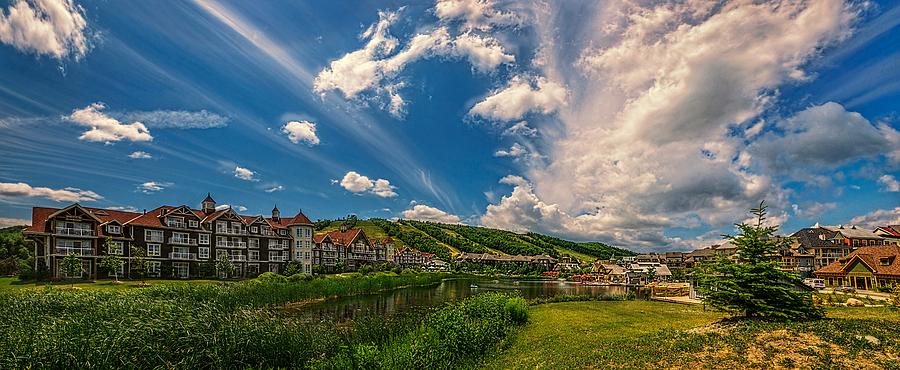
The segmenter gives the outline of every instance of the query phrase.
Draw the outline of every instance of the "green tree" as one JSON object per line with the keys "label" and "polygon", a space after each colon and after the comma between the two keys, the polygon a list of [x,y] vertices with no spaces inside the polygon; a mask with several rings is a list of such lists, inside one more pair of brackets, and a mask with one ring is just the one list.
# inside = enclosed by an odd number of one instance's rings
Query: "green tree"
{"label": "green tree", "polygon": [[82,259],[73,253],[70,252],[61,262],[60,266],[62,270],[68,278],[72,280],[72,285],[74,288],[74,280],[76,275],[80,276],[84,271],[84,266],[82,262]]}
{"label": "green tree", "polygon": [[723,257],[705,266],[699,274],[698,291],[705,296],[704,300],[712,306],[734,314],[750,317],[761,317],[775,319],[810,319],[822,317],[824,311],[814,306],[811,292],[801,289],[803,279],[795,273],[779,270],[779,263],[772,260],[771,256],[788,241],[784,238],[772,238],[778,226],[765,226],[767,206],[763,200],[757,208],[750,209],[756,220],[754,224],[741,223],[736,225],[740,232],[736,236],[725,235],[737,248],[736,258],[731,259]]}
{"label": "green tree", "polygon": [[220,277],[225,278],[230,277],[234,273],[235,269],[235,265],[230,259],[228,255],[223,253],[218,255],[216,261],[216,269]]}
{"label": "green tree", "polygon": [[285,266],[284,270],[283,271],[283,275],[287,276],[291,276],[298,273],[302,272],[301,267],[299,262],[295,261],[289,261]]}
{"label": "green tree", "polygon": [[656,268],[652,266],[648,268],[647,273],[647,281],[649,282],[654,282],[657,276]]}
{"label": "green tree", "polygon": [[144,280],[149,266],[149,262],[146,257],[145,251],[141,248],[133,245],[130,249],[130,265],[129,274],[137,274],[141,281],[142,285],[146,285]]}
{"label": "green tree", "polygon": [[99,267],[109,274],[114,276],[115,280],[118,281],[118,272],[122,267],[124,263],[117,250],[116,246],[113,242],[111,237],[106,237],[104,244],[106,253],[100,258]]}

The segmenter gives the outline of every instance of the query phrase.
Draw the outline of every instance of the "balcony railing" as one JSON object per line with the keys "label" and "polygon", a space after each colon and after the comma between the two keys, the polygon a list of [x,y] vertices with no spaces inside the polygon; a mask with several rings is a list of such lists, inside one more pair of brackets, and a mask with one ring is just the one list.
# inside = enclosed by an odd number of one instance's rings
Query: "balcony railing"
{"label": "balcony railing", "polygon": [[272,262],[283,262],[288,260],[288,258],[289,257],[281,255],[283,256],[269,256],[269,261]]}
{"label": "balcony railing", "polygon": [[197,244],[197,239],[189,238],[177,238],[171,237],[173,238],[169,238],[169,244],[188,245],[192,246],[196,246]]}
{"label": "balcony railing", "polygon": [[169,259],[182,260],[197,260],[197,254],[193,253],[177,252],[173,252],[169,253]]}
{"label": "balcony railing", "polygon": [[219,234],[240,235],[246,235],[248,234],[246,229],[228,228],[217,228],[215,232]]}
{"label": "balcony railing", "polygon": [[187,228],[187,224],[183,222],[177,222],[171,221],[166,223],[168,227],[177,228],[183,228],[181,229]]}
{"label": "balcony railing", "polygon": [[249,255],[248,258],[249,261],[259,261],[259,256],[257,255]]}
{"label": "balcony railing", "polygon": [[56,234],[60,235],[79,236],[95,236],[95,231],[90,229],[72,228],[56,228]]}
{"label": "balcony railing", "polygon": [[840,253],[822,253],[818,255],[816,255],[816,257],[829,258],[834,258],[843,257],[847,255]]}
{"label": "balcony railing", "polygon": [[239,248],[243,249],[246,248],[246,243],[242,241],[217,241],[215,246],[222,248]]}
{"label": "balcony railing", "polygon": [[247,261],[247,256],[245,255],[230,255],[229,258],[231,261],[242,262]]}
{"label": "balcony railing", "polygon": [[77,256],[93,256],[94,253],[92,248],[87,247],[61,247],[57,246],[56,249],[56,254],[60,254],[65,255],[73,254]]}
{"label": "balcony railing", "polygon": [[269,243],[268,245],[268,249],[275,249],[282,250],[286,248],[284,245],[279,243],[280,244]]}

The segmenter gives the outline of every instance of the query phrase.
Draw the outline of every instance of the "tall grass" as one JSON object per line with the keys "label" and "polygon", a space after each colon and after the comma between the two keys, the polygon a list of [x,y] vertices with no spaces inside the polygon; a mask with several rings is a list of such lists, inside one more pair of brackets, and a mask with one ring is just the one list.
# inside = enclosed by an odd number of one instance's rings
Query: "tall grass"
{"label": "tall grass", "polygon": [[423,320],[373,317],[358,319],[351,325],[304,322],[278,311],[273,305],[298,300],[387,289],[391,287],[428,283],[433,276],[389,276],[381,275],[322,279],[305,282],[259,281],[227,285],[159,287],[121,292],[46,290],[0,294],[0,368],[330,368],[363,367],[367,368],[456,367],[475,362],[516,324],[525,321],[524,299],[492,294],[484,294],[435,311]]}

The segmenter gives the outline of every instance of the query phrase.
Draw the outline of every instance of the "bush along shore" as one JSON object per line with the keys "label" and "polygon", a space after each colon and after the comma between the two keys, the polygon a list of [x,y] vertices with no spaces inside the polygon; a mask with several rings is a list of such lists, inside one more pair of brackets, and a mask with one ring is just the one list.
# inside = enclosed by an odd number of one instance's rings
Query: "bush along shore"
{"label": "bush along shore", "polygon": [[19,291],[0,294],[0,303],[6,310],[0,318],[0,368],[393,368],[472,367],[489,351],[504,341],[510,331],[527,320],[527,306],[523,298],[490,293],[482,294],[432,312],[423,319],[374,317],[358,319],[351,325],[339,325],[330,322],[308,323],[284,314],[277,308],[285,303],[340,295],[357,294],[406,286],[432,284],[447,276],[440,274],[381,275],[337,277],[293,282],[269,275],[253,281],[223,285],[183,286],[162,286],[122,291],[99,291],[55,289]]}

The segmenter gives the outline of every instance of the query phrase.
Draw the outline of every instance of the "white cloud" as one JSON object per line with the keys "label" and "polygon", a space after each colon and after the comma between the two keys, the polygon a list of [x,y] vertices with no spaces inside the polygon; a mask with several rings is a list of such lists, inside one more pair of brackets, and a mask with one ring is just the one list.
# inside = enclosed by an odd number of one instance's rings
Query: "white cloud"
{"label": "white cloud", "polygon": [[[542,129],[541,153],[546,156],[546,163],[529,163],[522,171],[528,182],[514,185],[513,191],[488,207],[481,222],[510,229],[532,229],[580,239],[597,239],[626,246],[661,249],[688,242],[665,234],[670,227],[724,228],[746,216],[746,210],[766,198],[773,216],[783,220],[795,194],[781,187],[771,172],[757,172],[767,160],[764,154],[748,150],[747,144],[767,135],[764,126],[755,127],[764,112],[778,101],[777,89],[786,83],[799,83],[812,78],[803,70],[826,47],[842,41],[850,32],[857,9],[840,1],[822,1],[793,3],[733,2],[703,8],[694,2],[608,2],[586,7],[559,1],[534,9],[540,60],[534,74],[567,84],[535,112],[556,114],[553,118],[536,117],[528,122]],[[540,104],[515,104],[530,99],[537,88],[521,79],[510,82],[511,98],[491,102],[489,97],[472,108],[471,114],[497,121],[515,121]],[[573,28],[560,13],[581,11],[585,21]],[[572,47],[582,50],[572,70]],[[745,138],[735,127],[750,130]]]}
{"label": "white cloud", "polygon": [[562,85],[542,77],[535,78],[533,83],[526,78],[517,76],[511,79],[507,87],[495,92],[480,102],[474,105],[469,112],[470,115],[477,116],[496,121],[508,121],[517,120],[529,113],[551,114],[566,105],[568,90]]}
{"label": "white cloud", "polygon": [[525,121],[520,121],[503,131],[502,135],[507,136],[514,136],[533,137],[537,136],[537,129],[528,126],[528,123]]}
{"label": "white cloud", "polygon": [[381,179],[371,180],[369,177],[361,175],[354,171],[348,171],[339,183],[344,189],[354,193],[360,193],[369,192],[380,197],[393,197],[398,195],[394,190],[396,187],[390,184],[389,180]]}
{"label": "white cloud", "polygon": [[837,208],[837,204],[833,202],[821,203],[817,202],[813,202],[813,203],[802,206],[793,203],[791,207],[795,214],[805,217],[810,218],[814,218],[820,216],[826,212]]}
{"label": "white cloud", "polygon": [[879,226],[896,225],[900,225],[900,206],[893,209],[881,209],[875,210],[867,214],[855,217],[850,220],[849,224],[853,225],[857,225],[873,229]]}
{"label": "white cloud", "polygon": [[173,185],[173,183],[165,182],[149,181],[138,185],[137,190],[147,194],[155,193]]}
{"label": "white cloud", "polygon": [[881,190],[888,192],[900,192],[900,182],[894,176],[890,175],[882,175],[878,180],[879,184],[881,184]]}
{"label": "white cloud", "polygon": [[13,226],[27,226],[31,225],[31,220],[25,219],[8,218],[4,218],[0,217],[0,228],[3,228]]}
{"label": "white cloud", "polygon": [[106,209],[114,210],[130,212],[139,212],[139,211],[136,207],[130,206],[110,206],[105,208],[108,208]]}
{"label": "white cloud", "polygon": [[86,35],[87,23],[84,17],[84,10],[70,0],[13,0],[8,8],[4,11],[0,8],[0,42],[10,45],[22,51],[39,55],[46,55],[58,59],[63,59],[70,55],[77,60],[86,54],[89,49],[88,37]]}
{"label": "white cloud", "polygon": [[59,202],[79,202],[96,201],[104,198],[92,191],[69,187],[61,189],[53,189],[45,187],[33,187],[27,183],[19,182],[17,183],[0,183],[0,196],[5,197],[40,197]]}
{"label": "white cloud", "polygon": [[239,166],[235,166],[233,173],[236,178],[247,181],[259,181],[253,177],[257,174],[257,173],[247,168]]}
{"label": "white cloud", "polygon": [[405,219],[434,222],[443,223],[456,224],[461,221],[460,217],[448,213],[437,208],[422,204],[416,204],[411,208],[403,211],[401,216]]}
{"label": "white cloud", "polygon": [[137,141],[152,141],[153,138],[144,124],[140,122],[134,122],[130,124],[124,124],[117,120],[105,114],[101,111],[107,107],[102,103],[98,102],[81,109],[74,110],[73,113],[65,118],[80,125],[90,127],[90,130],[83,133],[78,139],[95,142],[113,142],[122,140]]}
{"label": "white cloud", "polygon": [[446,22],[461,21],[463,29],[487,31],[498,26],[507,26],[518,25],[521,19],[511,12],[504,12],[496,9],[494,2],[490,0],[438,0],[434,9],[435,15],[441,20]]}
{"label": "white cloud", "polygon": [[205,129],[226,127],[230,118],[204,110],[196,111],[172,110],[156,110],[149,111],[110,112],[110,116],[126,122],[140,122],[150,128],[198,129]]}
{"label": "white cloud", "polygon": [[127,156],[133,159],[148,159],[152,158],[152,154],[142,151],[135,151]]}
{"label": "white cloud", "polygon": [[824,104],[810,107],[785,120],[779,121],[775,125],[782,133],[771,132],[763,135],[749,147],[749,151],[763,162],[765,169],[770,171],[807,173],[816,168],[831,168],[864,158],[876,156],[890,151],[900,149],[900,143],[894,144],[889,141],[888,135],[897,131],[885,124],[874,126],[859,113],[846,111],[839,103],[829,102]]}
{"label": "white cloud", "polygon": [[476,71],[484,73],[491,72],[501,64],[514,62],[514,56],[507,54],[498,40],[493,37],[467,33],[453,37],[447,27],[441,26],[417,33],[408,39],[399,51],[400,41],[389,33],[388,29],[400,17],[398,12],[383,11],[379,12],[379,21],[369,27],[361,36],[366,42],[363,48],[346,54],[340,58],[332,61],[315,77],[314,90],[321,94],[334,90],[340,91],[346,99],[353,99],[366,92],[373,94],[369,98],[379,102],[392,114],[398,117],[402,116],[405,102],[398,90],[405,84],[396,80],[399,73],[403,71],[408,64],[424,59],[435,57],[452,58],[466,58]]}
{"label": "white cloud", "polygon": [[265,190],[266,193],[271,193],[284,190],[284,187],[281,185],[275,185],[277,186],[273,186],[266,189]]}
{"label": "white cloud", "polygon": [[302,142],[312,145],[316,145],[320,143],[316,133],[316,125],[315,123],[303,120],[304,121],[291,121],[286,123],[282,128],[282,133],[286,134],[291,142],[295,144]]}

